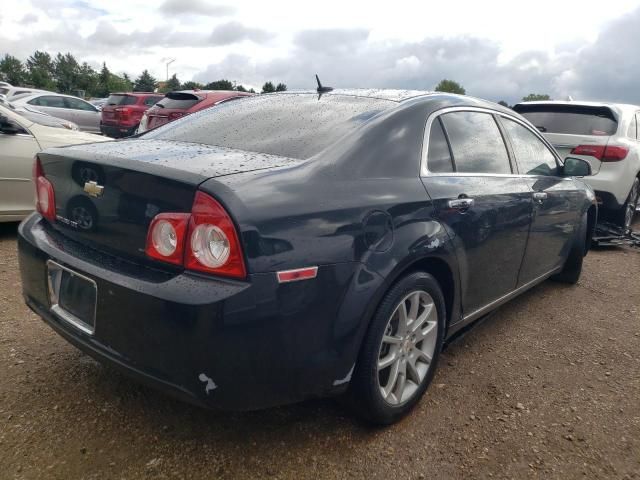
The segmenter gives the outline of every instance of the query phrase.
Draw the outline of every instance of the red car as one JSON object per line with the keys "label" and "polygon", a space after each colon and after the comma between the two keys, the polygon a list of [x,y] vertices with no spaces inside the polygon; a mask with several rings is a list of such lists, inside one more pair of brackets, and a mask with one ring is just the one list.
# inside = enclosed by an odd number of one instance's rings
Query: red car
{"label": "red car", "polygon": [[111,94],[102,109],[100,127],[101,132],[105,135],[114,138],[119,138],[133,135],[137,129],[143,115],[146,110],[164,98],[162,94],[141,92],[133,93],[117,93]]}
{"label": "red car", "polygon": [[189,114],[208,108],[212,107],[220,103],[230,100],[252,95],[254,95],[250,93],[235,91],[214,90],[210,91],[204,90],[186,90],[182,91],[176,91],[167,93],[163,99],[157,103],[151,108],[145,112],[138,128],[138,134],[153,129]]}

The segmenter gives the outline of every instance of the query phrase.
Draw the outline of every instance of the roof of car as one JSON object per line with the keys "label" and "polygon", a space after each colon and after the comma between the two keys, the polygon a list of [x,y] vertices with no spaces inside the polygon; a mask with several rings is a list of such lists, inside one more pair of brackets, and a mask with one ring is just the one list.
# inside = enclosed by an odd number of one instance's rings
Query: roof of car
{"label": "roof of car", "polygon": [[158,92],[114,92],[109,95],[127,95],[132,96],[153,95],[162,96],[165,94]]}
{"label": "roof of car", "polygon": [[[352,96],[372,98],[387,100],[395,102],[400,102],[414,98],[424,96],[441,93],[441,92],[414,90],[386,89],[363,89],[334,89],[328,92],[322,93],[323,96],[327,95],[336,96]],[[309,94],[318,95],[317,91],[313,90],[290,90],[292,91],[275,92],[268,95],[294,94]]]}

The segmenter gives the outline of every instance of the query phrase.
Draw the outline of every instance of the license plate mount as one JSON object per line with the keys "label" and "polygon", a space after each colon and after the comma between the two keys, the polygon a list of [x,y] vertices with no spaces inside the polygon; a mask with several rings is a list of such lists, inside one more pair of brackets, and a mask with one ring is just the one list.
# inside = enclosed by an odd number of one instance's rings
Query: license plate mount
{"label": "license plate mount", "polygon": [[95,328],[95,324],[97,297],[97,286],[95,281],[56,262],[49,260],[47,264],[47,275],[51,312],[60,319],[89,335],[93,335]]}

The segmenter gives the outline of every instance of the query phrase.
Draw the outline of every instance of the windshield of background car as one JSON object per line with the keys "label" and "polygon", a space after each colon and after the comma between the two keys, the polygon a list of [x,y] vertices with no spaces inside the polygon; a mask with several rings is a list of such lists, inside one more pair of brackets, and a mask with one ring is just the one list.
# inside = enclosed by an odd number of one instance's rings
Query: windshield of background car
{"label": "windshield of background car", "polygon": [[111,106],[114,105],[132,105],[136,103],[137,99],[135,96],[113,94],[108,97],[106,104]]}
{"label": "windshield of background car", "polygon": [[379,113],[398,104],[387,100],[366,97],[326,95],[319,99],[315,94],[282,94],[278,95],[262,95],[224,103],[191,115],[147,133],[141,138],[191,142],[282,156],[298,159],[307,159],[320,152]]}
{"label": "windshield of background car", "polygon": [[551,133],[581,135],[608,136],[615,134],[618,124],[612,111],[606,107],[596,107],[573,105],[517,105],[514,109],[532,123],[541,133]]}

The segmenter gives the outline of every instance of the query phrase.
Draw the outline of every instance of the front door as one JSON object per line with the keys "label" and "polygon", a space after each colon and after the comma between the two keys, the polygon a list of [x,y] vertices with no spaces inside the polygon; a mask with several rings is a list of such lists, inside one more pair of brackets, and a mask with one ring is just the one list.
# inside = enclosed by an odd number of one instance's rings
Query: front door
{"label": "front door", "polygon": [[34,210],[34,188],[31,176],[34,156],[40,149],[34,137],[25,131],[25,133],[11,134],[0,133],[0,216],[17,220]]}
{"label": "front door", "polygon": [[465,318],[472,317],[484,307],[515,289],[527,241],[531,215],[531,194],[527,185],[518,175],[514,174],[504,141],[495,119],[491,113],[475,111],[453,111],[441,115],[431,123],[427,149],[427,174],[421,179],[438,212],[438,218],[445,227],[456,246],[462,290],[462,305]]}

